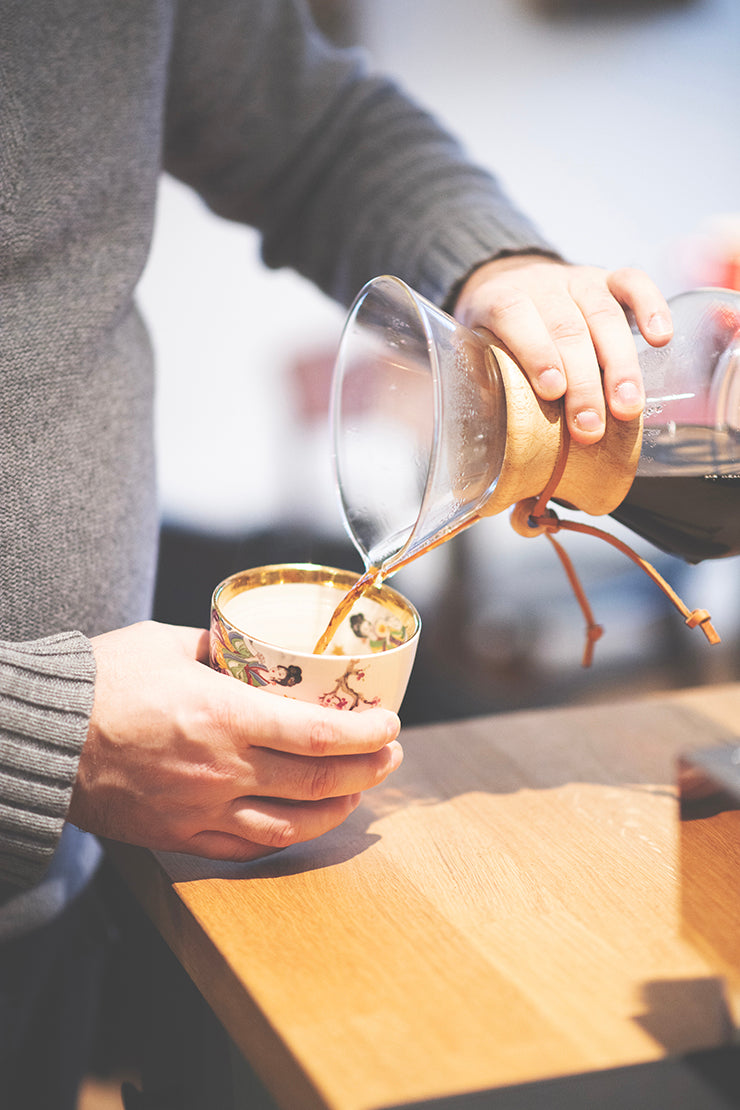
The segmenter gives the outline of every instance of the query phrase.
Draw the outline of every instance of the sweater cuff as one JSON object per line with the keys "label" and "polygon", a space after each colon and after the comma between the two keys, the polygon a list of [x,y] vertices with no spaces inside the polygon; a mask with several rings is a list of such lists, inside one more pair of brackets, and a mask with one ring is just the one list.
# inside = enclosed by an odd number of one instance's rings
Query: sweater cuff
{"label": "sweater cuff", "polygon": [[0,879],[24,887],[37,883],[48,866],[61,836],[82,749],[87,736],[94,695],[95,663],[91,642],[79,632],[68,632],[35,641],[16,643],[0,641]]}

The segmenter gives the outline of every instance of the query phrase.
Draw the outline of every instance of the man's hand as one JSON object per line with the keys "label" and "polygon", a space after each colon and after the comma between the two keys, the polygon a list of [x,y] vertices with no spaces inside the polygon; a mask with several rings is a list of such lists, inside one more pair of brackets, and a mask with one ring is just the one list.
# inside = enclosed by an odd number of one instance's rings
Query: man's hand
{"label": "man's hand", "polygon": [[666,345],[672,334],[670,311],[665,300],[647,274],[635,269],[603,270],[596,267],[569,265],[535,255],[506,257],[480,266],[465,283],[454,306],[454,316],[470,328],[485,327],[505,346],[526,373],[538,395],[546,401],[564,397],[566,419],[572,439],[586,445],[600,440],[605,428],[605,402],[616,419],[633,419],[643,409],[645,398],[635,344],[624,310],[630,309],[644,338],[653,346]]}
{"label": "man's hand", "polygon": [[93,712],[68,815],[73,824],[103,836],[156,849],[186,852],[217,859],[249,860],[320,835],[340,824],[359,803],[361,792],[381,782],[402,760],[398,716],[381,708],[351,714],[261,692],[207,667],[208,635],[206,631],[146,622],[93,638],[97,672]]}

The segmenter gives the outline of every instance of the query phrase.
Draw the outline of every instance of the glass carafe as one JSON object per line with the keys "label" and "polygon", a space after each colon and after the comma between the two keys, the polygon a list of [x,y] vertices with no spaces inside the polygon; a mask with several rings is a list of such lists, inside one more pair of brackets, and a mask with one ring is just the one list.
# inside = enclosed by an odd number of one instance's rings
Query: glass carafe
{"label": "glass carafe", "polygon": [[625,423],[608,416],[605,440],[588,448],[567,441],[561,403],[537,400],[523,373],[487,332],[470,332],[395,277],[383,276],[368,283],[356,298],[343,332],[334,375],[332,413],[335,472],[346,527],[366,566],[380,569],[382,578],[480,518],[542,494],[565,451],[567,464],[552,499],[593,515],[610,515],[659,547],[692,562],[740,553],[740,293],[718,289],[693,290],[670,300],[675,335],[665,348],[653,348],[635,334],[648,400],[642,420]]}
{"label": "glass carafe", "polygon": [[490,346],[490,335],[471,332],[396,278],[384,275],[368,283],[355,300],[344,328],[337,358],[333,385],[332,414],[335,472],[346,527],[367,568],[377,567],[385,578],[421,552],[469,524],[478,515],[497,485],[507,436],[506,402],[499,368]]}
{"label": "glass carafe", "polygon": [[625,500],[610,515],[656,546],[691,563],[740,554],[740,293],[721,289],[700,289],[678,295],[669,301],[675,332],[670,344],[662,348],[651,348],[636,332],[636,339],[647,399],[643,420],[642,445],[635,479]]}

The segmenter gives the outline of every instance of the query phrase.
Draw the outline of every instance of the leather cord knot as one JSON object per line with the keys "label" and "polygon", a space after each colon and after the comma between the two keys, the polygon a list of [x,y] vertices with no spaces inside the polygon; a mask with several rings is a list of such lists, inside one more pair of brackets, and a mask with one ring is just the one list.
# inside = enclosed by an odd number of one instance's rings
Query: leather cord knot
{"label": "leather cord knot", "polygon": [[693,609],[685,619],[686,625],[690,628],[701,626],[711,643],[715,643],[720,642],[720,638],[711,624],[711,616],[707,610],[703,609]]}

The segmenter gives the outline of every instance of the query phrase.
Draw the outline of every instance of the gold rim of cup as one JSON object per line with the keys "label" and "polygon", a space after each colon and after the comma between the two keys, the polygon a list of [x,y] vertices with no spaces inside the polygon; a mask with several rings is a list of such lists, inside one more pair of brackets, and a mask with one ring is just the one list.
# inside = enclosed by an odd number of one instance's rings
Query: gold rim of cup
{"label": "gold rim of cup", "polygon": [[[286,563],[266,565],[234,573],[215,586],[212,597],[212,610],[223,623],[249,637],[255,644],[262,644],[272,649],[283,649],[283,645],[255,636],[248,629],[242,628],[226,615],[221,607],[240,593],[260,587],[285,584],[308,584],[328,587],[337,591],[337,604],[357,582],[362,575],[355,572],[311,563]],[[421,618],[413,604],[394,588],[385,583],[380,586],[369,586],[357,601],[368,599],[381,605],[393,616],[413,620],[413,631],[402,644],[386,649],[385,654],[403,650],[421,631]],[[290,649],[292,654],[299,656],[312,656],[312,652]],[[375,654],[361,652],[352,653],[360,658],[364,654]]]}

